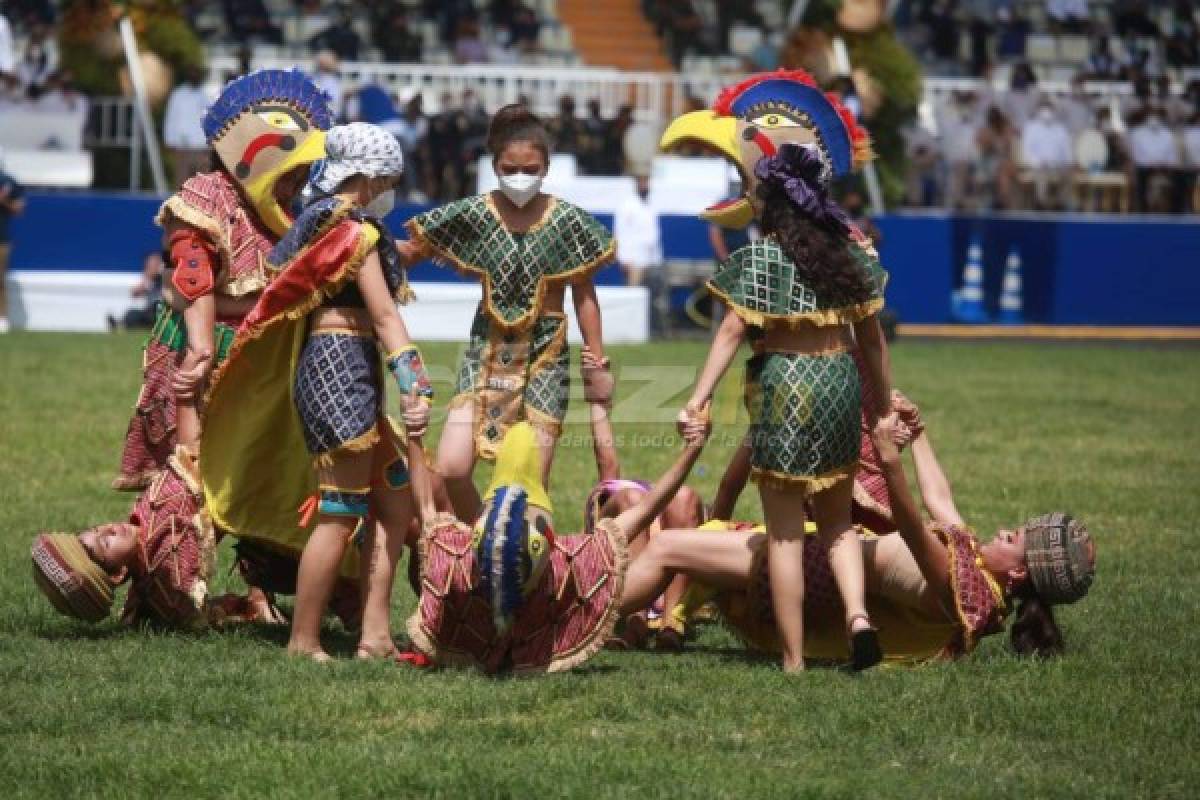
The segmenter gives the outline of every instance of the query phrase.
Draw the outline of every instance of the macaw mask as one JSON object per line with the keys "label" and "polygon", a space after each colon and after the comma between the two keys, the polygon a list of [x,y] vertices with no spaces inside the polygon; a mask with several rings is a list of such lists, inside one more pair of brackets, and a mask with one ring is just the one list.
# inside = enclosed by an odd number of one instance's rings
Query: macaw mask
{"label": "macaw mask", "polygon": [[292,217],[275,196],[276,184],[282,176],[299,166],[313,163],[324,156],[324,131],[332,124],[332,113],[328,105],[328,97],[297,70],[259,70],[231,81],[205,115],[204,126],[206,137],[228,172],[240,185],[260,220],[277,235],[283,235],[291,225]]}

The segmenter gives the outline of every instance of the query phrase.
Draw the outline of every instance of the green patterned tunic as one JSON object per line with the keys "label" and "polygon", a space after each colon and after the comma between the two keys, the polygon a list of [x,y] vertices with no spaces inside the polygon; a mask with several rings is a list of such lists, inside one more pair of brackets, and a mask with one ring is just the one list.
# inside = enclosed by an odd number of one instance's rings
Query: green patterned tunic
{"label": "green patterned tunic", "polygon": [[476,400],[475,439],[481,457],[492,459],[509,426],[522,418],[558,436],[567,407],[569,384],[566,319],[561,313],[546,313],[542,307],[547,290],[589,276],[612,259],[615,249],[610,232],[592,216],[570,203],[552,197],[543,218],[525,233],[508,231],[489,195],[485,193],[445,205],[416,216],[407,223],[411,237],[437,260],[481,281],[484,293],[471,328],[470,343],[459,368],[456,395],[450,405]]}
{"label": "green patterned tunic", "polygon": [[[817,492],[853,475],[860,448],[861,388],[853,357],[846,351],[815,353],[762,352],[751,358],[746,365],[745,400],[751,419],[752,474],[755,480],[778,486],[798,486],[809,492]],[[791,260],[775,240],[767,237],[733,252],[707,286],[750,326],[768,330],[779,327],[794,328],[804,324],[820,327],[850,324],[871,316],[881,308],[887,277],[869,243],[859,233],[849,244],[861,268],[870,276],[873,287],[869,300],[855,305],[838,307],[826,301],[801,281]]]}

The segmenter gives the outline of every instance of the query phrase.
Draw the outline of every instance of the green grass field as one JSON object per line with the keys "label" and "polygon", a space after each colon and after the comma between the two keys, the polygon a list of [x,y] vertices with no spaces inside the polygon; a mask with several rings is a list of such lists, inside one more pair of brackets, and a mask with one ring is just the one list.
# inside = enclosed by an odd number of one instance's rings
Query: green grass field
{"label": "green grass field", "polygon": [[[55,614],[30,579],[29,542],[39,529],[73,530],[125,516],[132,498],[107,489],[138,382],[139,337],[12,334],[0,338],[0,795],[7,797],[141,796],[174,797],[442,796],[447,797],[1195,797],[1199,778],[1200,694],[1196,680],[1198,571],[1195,526],[1200,517],[1200,361],[1196,351],[1037,345],[900,343],[893,351],[896,382],[920,404],[965,516],[984,534],[1045,510],[1068,509],[1085,519],[1098,543],[1098,575],[1090,597],[1060,614],[1069,654],[1051,664],[1017,660],[998,636],[961,663],[876,671],[856,679],[828,669],[787,677],[772,664],[749,661],[722,628],[708,625],[683,656],[603,653],[578,672],[536,680],[489,679],[463,670],[427,672],[347,659],[355,643],[332,622],[326,641],[343,660],[324,667],[284,656],[285,630],[258,628],[189,636],[126,631],[113,622],[90,628]],[[682,397],[652,397],[686,387],[705,354],[701,343],[613,349],[623,380],[616,428],[628,434],[623,453],[626,475],[655,476],[674,455],[654,445]],[[581,501],[595,476],[583,426],[574,426],[561,449],[552,486],[563,530],[579,525]],[[706,451],[693,483],[709,497],[728,453],[719,435]],[[733,410],[740,375],[729,375],[721,433],[737,434]],[[429,346],[426,356],[447,376],[458,350]],[[414,599],[402,582],[394,595],[397,632]],[[238,588],[226,548],[216,591]],[[757,498],[749,491],[739,512],[757,516]]]}

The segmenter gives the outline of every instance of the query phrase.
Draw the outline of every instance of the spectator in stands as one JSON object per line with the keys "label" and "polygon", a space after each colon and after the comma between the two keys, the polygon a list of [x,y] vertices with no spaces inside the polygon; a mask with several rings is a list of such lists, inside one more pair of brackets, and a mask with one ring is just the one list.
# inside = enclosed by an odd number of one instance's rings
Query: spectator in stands
{"label": "spectator in stands", "polygon": [[5,171],[3,152],[0,150],[0,333],[7,333],[10,326],[8,316],[7,293],[7,269],[11,252],[10,222],[13,217],[23,213],[25,206],[24,191],[22,186]]}
{"label": "spectator in stands", "polygon": [[336,117],[340,118],[343,113],[343,87],[338,56],[331,51],[322,51],[315,56],[314,63],[314,73],[311,77],[314,84],[329,96],[329,105]]}
{"label": "spectator in stands", "polygon": [[1170,80],[1166,74],[1162,74],[1155,80],[1154,85],[1152,104],[1161,110],[1164,114],[1168,125],[1173,127],[1181,125],[1191,116],[1191,104],[1187,98],[1173,94],[1170,87]]}
{"label": "spectator in stands", "polygon": [[1019,61],[1025,57],[1026,41],[1031,30],[1029,22],[1016,10],[1006,6],[997,9],[996,14],[997,23],[996,32],[996,55],[998,60],[1003,63],[1009,63]]}
{"label": "spectator in stands", "polygon": [[939,204],[941,193],[941,175],[938,143],[934,135],[921,125],[914,124],[907,127],[904,133],[906,152],[908,159],[909,169],[906,179],[906,196],[908,205],[916,207],[931,207]]}
{"label": "spectator in stands", "polygon": [[963,5],[967,13],[967,25],[970,43],[969,74],[977,77],[985,75],[991,61],[989,50],[993,27],[992,23],[993,5],[992,0],[966,0]]}
{"label": "spectator in stands", "polygon": [[980,154],[976,141],[976,132],[979,126],[980,118],[976,95],[969,91],[955,91],[939,115],[938,126],[942,139],[942,155],[945,160],[947,171],[945,205],[954,209],[961,209],[969,205],[973,187],[973,170]]}
{"label": "spectator in stands", "polygon": [[664,0],[665,13],[663,17],[665,25],[665,33],[671,59],[676,67],[680,66],[685,55],[695,52],[708,52],[703,42],[704,22],[691,0]]}
{"label": "spectator in stands", "polygon": [[1121,78],[1127,65],[1121,62],[1114,56],[1110,37],[1106,35],[1092,37],[1091,52],[1086,63],[1083,74],[1086,79],[1101,81],[1109,81]]}
{"label": "spectator in stands", "polygon": [[211,161],[209,148],[201,122],[212,99],[204,87],[206,72],[202,67],[192,67],[185,73],[184,80],[172,90],[167,99],[163,125],[163,142],[170,152],[175,182],[179,184],[197,173],[208,171]]}
{"label": "spectator in stands", "polygon": [[1129,135],[1131,155],[1135,172],[1135,196],[1136,208],[1143,211],[1164,212],[1176,211],[1182,209],[1182,175],[1180,169],[1180,154],[1175,135],[1165,122],[1161,108],[1151,108],[1145,116],[1144,121],[1132,128]]}
{"label": "spectator in stands", "polygon": [[1082,33],[1087,31],[1089,22],[1089,14],[1087,0],[1047,0],[1046,11],[1053,33]]}
{"label": "spectator in stands", "polygon": [[453,43],[453,50],[456,63],[461,64],[487,63],[489,58],[487,47],[482,39],[480,26],[478,18],[473,15],[466,15],[459,19]]}
{"label": "spectator in stands", "polygon": [[331,51],[340,59],[346,61],[359,61],[361,38],[353,26],[354,14],[350,3],[344,0],[335,5],[333,21],[330,26],[314,35],[309,42],[310,48],[315,51]]}
{"label": "spectator in stands", "polygon": [[1134,176],[1127,137],[1117,128],[1112,118],[1111,108],[1101,108],[1096,115],[1096,128],[1104,138],[1107,149],[1107,159],[1102,168],[1103,172],[1119,174],[1125,177],[1128,186],[1134,186]]}
{"label": "spectator in stands", "polygon": [[1013,124],[1018,128],[1023,128],[1027,121],[1031,118],[1041,99],[1041,95],[1038,89],[1036,76],[1031,66],[1025,61],[1014,66],[1010,80],[1010,88],[1004,100],[1003,110]]}
{"label": "spectator in stands", "polygon": [[730,31],[735,24],[740,24],[765,31],[765,21],[755,8],[754,3],[743,0],[714,0],[716,16],[715,45],[719,52],[725,53],[730,51],[729,36]]}
{"label": "spectator in stands", "polygon": [[460,198],[466,194],[464,163],[461,156],[463,140],[463,117],[455,105],[453,95],[449,92],[443,92],[440,96],[440,110],[429,121],[428,135],[429,173],[428,196],[435,201],[442,202]]}
{"label": "spectator in stands", "polygon": [[58,60],[57,47],[49,35],[49,28],[44,25],[37,25],[30,30],[23,56],[16,66],[18,81],[31,98],[35,98],[41,91],[47,79],[57,70]]}
{"label": "spectator in stands", "polygon": [[624,103],[618,110],[617,115],[609,126],[602,148],[602,164],[604,171],[599,174],[616,175],[623,173],[625,159],[624,146],[625,135],[633,124],[633,107]]}
{"label": "spectator in stands", "polygon": [[479,158],[487,151],[486,140],[490,117],[483,102],[474,89],[468,88],[463,90],[461,97],[461,118],[460,127],[462,131],[462,157],[465,178],[462,193],[469,193],[477,182]]}
{"label": "spectator in stands", "polygon": [[421,93],[410,89],[403,91],[399,97],[402,113],[393,133],[401,144],[406,165],[403,175],[403,188],[406,199],[417,201],[424,201],[425,176],[427,169],[426,139],[429,129],[429,122],[423,111],[423,99]]}
{"label": "spectator in stands", "polygon": [[1170,67],[1179,68],[1200,66],[1200,45],[1197,41],[1197,31],[1195,23],[1190,19],[1181,19],[1177,18],[1173,32],[1164,44],[1166,62]]}
{"label": "spectator in stands", "polygon": [[283,44],[282,30],[273,23],[263,0],[222,0],[222,6],[227,27],[232,37],[239,42],[258,41],[279,45]]}
{"label": "spectator in stands", "polygon": [[1063,191],[1074,163],[1074,155],[1071,135],[1059,117],[1052,103],[1043,100],[1039,105],[1035,116],[1026,123],[1022,131],[1021,144],[1022,161],[1029,172],[1034,191],[1034,208],[1038,210],[1057,210],[1063,208],[1066,200]]}
{"label": "spectator in stands", "polygon": [[976,145],[979,154],[977,176],[987,209],[1009,209],[1014,207],[1014,191],[1017,174],[1017,167],[1014,156],[1018,140],[1017,134],[1010,122],[999,108],[994,105],[988,107],[985,117],[985,122],[976,133]]}
{"label": "spectator in stands", "polygon": [[1091,128],[1095,118],[1095,114],[1092,102],[1085,90],[1085,79],[1081,74],[1072,79],[1070,86],[1070,93],[1061,99],[1059,103],[1059,112],[1064,123],[1074,139],[1083,131]]}
{"label": "spectator in stands", "polygon": [[107,320],[110,331],[148,329],[152,328],[155,322],[158,303],[162,300],[164,264],[161,251],[154,250],[147,253],[143,260],[143,269],[141,278],[130,290],[131,297],[138,299],[138,304],[125,311],[120,320],[109,314]]}
{"label": "spectator in stands", "polygon": [[1144,0],[1115,0],[1112,4],[1110,12],[1117,35],[1123,38],[1131,35],[1157,38],[1161,34],[1158,28],[1149,15],[1149,4]]}
{"label": "spectator in stands", "polygon": [[418,63],[422,61],[423,38],[409,27],[409,18],[406,6],[398,0],[391,0],[371,4],[371,14],[373,43],[381,51],[384,61],[391,63]]}
{"label": "spectator in stands", "polygon": [[7,75],[15,73],[16,60],[12,28],[6,15],[4,6],[0,4],[0,75]]}
{"label": "spectator in stands", "polygon": [[578,165],[581,172],[588,175],[597,175],[603,173],[603,154],[604,144],[608,134],[609,122],[603,118],[599,99],[594,98],[588,101],[588,116],[582,123],[582,135],[577,154]]}
{"label": "spectator in stands", "polygon": [[529,6],[517,3],[510,28],[510,45],[521,52],[532,52],[537,50],[541,24],[536,14]]}
{"label": "spectator in stands", "polygon": [[547,128],[555,147],[557,153],[576,155],[580,152],[580,145],[586,137],[586,130],[582,121],[577,118],[575,111],[575,102],[572,96],[563,94],[559,100],[559,112],[557,116],[547,122]]}
{"label": "spectator in stands", "polygon": [[933,0],[927,3],[919,18],[930,31],[929,56],[938,63],[940,70],[948,74],[955,74],[961,71],[959,53],[961,32],[957,12],[957,0]]}

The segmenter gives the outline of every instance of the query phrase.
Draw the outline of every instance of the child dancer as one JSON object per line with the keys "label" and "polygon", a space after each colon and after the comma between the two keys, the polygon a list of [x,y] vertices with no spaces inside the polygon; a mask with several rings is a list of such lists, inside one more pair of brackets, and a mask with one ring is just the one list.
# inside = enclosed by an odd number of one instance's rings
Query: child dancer
{"label": "child dancer", "polygon": [[722,324],[683,417],[706,405],[750,327],[762,329],[763,341],[747,366],[746,389],[752,419],[750,435],[752,476],[759,485],[769,537],[768,558],[773,607],[780,631],[783,668],[790,671],[803,669],[804,529],[808,500],[843,600],[854,668],[865,669],[883,658],[865,607],[861,547],[851,528],[851,497],[860,441],[861,392],[848,329],[852,326],[880,407],[866,410],[872,419],[887,414],[890,380],[885,341],[877,319],[886,278],[869,243],[829,196],[829,181],[870,156],[865,134],[836,100],[820,92],[806,73],[783,72],[757,76],[723,92],[712,112],[695,112],[676,121],[664,136],[664,144],[708,136],[750,174],[748,198],[738,203],[757,214],[765,237],[731,254],[708,286],[731,310]]}
{"label": "child dancer", "polygon": [[568,401],[569,355],[563,301],[566,287],[570,285],[583,339],[607,374],[601,334],[601,317],[591,276],[615,254],[611,235],[595,218],[570,203],[540,191],[549,164],[550,142],[544,125],[522,105],[500,108],[491,122],[487,141],[501,189],[445,205],[413,218],[408,224],[415,255],[424,252],[481,281],[483,294],[470,334],[470,343],[459,368],[456,391],[438,448],[438,468],[460,519],[474,519],[481,504],[471,479],[477,457],[493,460],[508,428],[518,420],[528,420],[538,432],[542,481],[546,483]]}
{"label": "child dancer", "polygon": [[[402,153],[393,136],[377,126],[357,123],[332,129],[326,137],[327,158],[315,167],[310,182],[318,195],[272,252],[268,263],[279,273],[240,329],[228,362],[217,374],[205,419],[202,468],[214,520],[230,530],[269,531],[288,526],[296,532],[296,504],[303,498],[301,525],[305,527],[315,512],[317,524],[305,543],[300,564],[289,651],[323,661],[329,658],[320,645],[320,622],[352,534],[369,515],[386,531],[382,541],[372,534],[366,555],[365,602],[358,657],[389,657],[395,650],[389,631],[390,595],[395,566],[413,512],[402,444],[385,415],[381,360],[402,389],[406,425],[418,433],[426,426],[432,390],[420,356],[395,306],[410,295],[398,250],[380,220],[391,210],[394,186],[402,173]],[[253,411],[226,408],[225,398],[248,391],[257,399]],[[316,469],[306,468],[305,450]]]}

